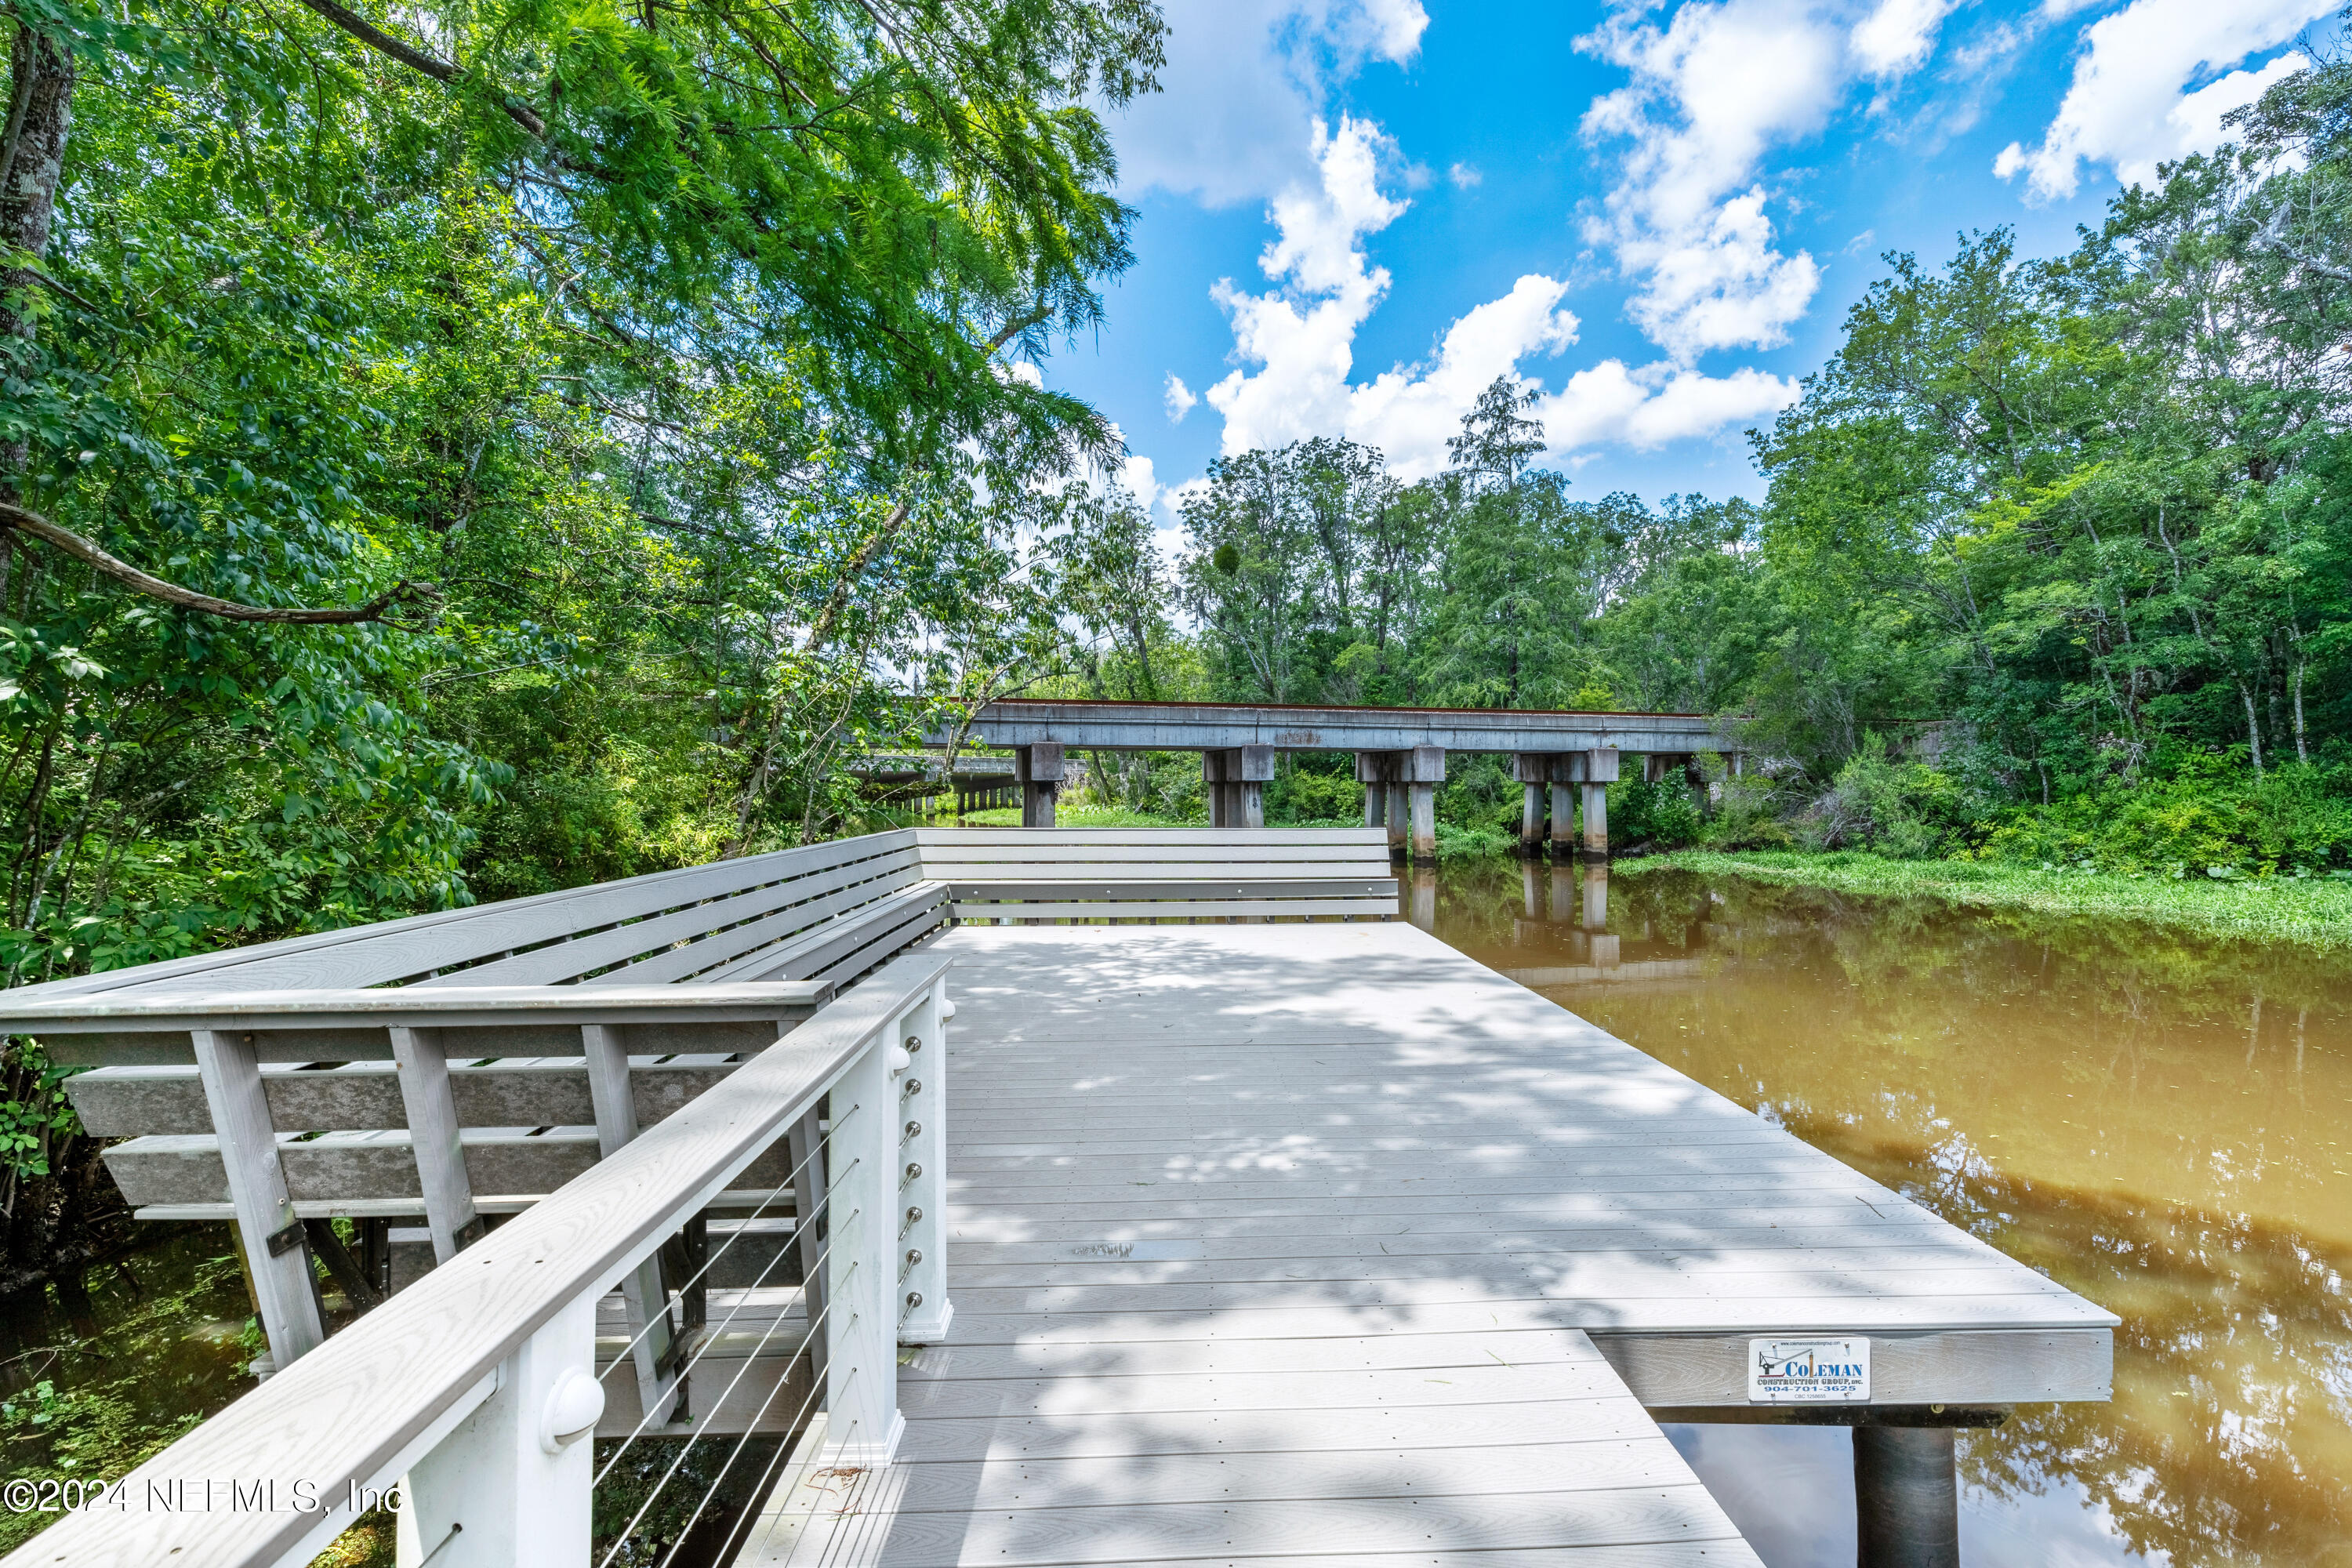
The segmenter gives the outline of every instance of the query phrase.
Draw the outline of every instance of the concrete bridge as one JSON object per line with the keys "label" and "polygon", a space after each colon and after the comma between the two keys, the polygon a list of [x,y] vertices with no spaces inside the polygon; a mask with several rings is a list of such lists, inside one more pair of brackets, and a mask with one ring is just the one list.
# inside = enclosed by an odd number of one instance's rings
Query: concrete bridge
{"label": "concrete bridge", "polygon": [[1013,750],[1025,826],[1052,826],[1067,751],[1202,752],[1213,827],[1263,827],[1263,790],[1278,752],[1355,752],[1358,780],[1365,785],[1365,824],[1387,828],[1392,854],[1427,859],[1434,855],[1434,795],[1449,752],[1509,754],[1524,791],[1522,846],[1538,851],[1547,835],[1562,853],[1574,844],[1575,793],[1582,795],[1582,846],[1589,854],[1608,853],[1605,786],[1619,778],[1622,753],[1642,754],[1652,783],[1678,772],[1695,782],[1699,753],[1723,753],[1737,769],[1744,743],[1721,722],[1706,715],[1207,703],[1055,700],[1002,700],[982,707],[967,733],[971,742]]}
{"label": "concrete bridge", "polygon": [[957,815],[1013,805],[1020,798],[1013,757],[966,750],[957,754],[951,766],[944,756],[934,753],[882,753],[853,758],[841,767],[843,773],[859,781],[872,796],[897,801],[928,800],[952,792]]}

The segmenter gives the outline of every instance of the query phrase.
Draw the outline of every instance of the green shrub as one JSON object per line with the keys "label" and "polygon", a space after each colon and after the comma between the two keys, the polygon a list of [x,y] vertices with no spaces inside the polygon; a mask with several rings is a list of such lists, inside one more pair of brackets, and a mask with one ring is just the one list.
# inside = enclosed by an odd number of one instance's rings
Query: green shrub
{"label": "green shrub", "polygon": [[1976,853],[1982,858],[2065,868],[2171,876],[2315,874],[2352,866],[2352,783],[2339,771],[2294,764],[2273,768],[2260,778],[2219,758],[2200,758],[2172,775],[2034,806],[2015,807],[1995,816]]}
{"label": "green shrub", "polygon": [[1957,779],[1925,763],[1898,762],[1888,756],[1884,739],[1874,732],[1838,772],[1829,787],[1801,811],[1792,826],[1798,843],[1813,851],[1863,847],[1894,858],[1927,858],[1945,855],[1967,846],[1975,815],[1971,799]]}
{"label": "green shrub", "polygon": [[1610,788],[1608,806],[1610,839],[1613,847],[1669,850],[1691,846],[1698,841],[1703,822],[1687,784],[1678,778],[1654,784],[1628,779]]}
{"label": "green shrub", "polygon": [[1465,827],[1440,819],[1435,824],[1436,851],[1441,862],[1490,858],[1515,853],[1517,842],[1516,829],[1507,832],[1495,828],[1476,826]]}
{"label": "green shrub", "polygon": [[1278,776],[1266,786],[1265,815],[1269,823],[1293,824],[1334,821],[1362,822],[1364,786],[1355,781],[1351,773],[1345,775],[1301,770]]}
{"label": "green shrub", "polygon": [[1702,826],[1701,839],[1707,847],[1726,850],[1785,849],[1795,846],[1796,837],[1784,816],[1784,789],[1776,780],[1758,773],[1723,778],[1711,815]]}

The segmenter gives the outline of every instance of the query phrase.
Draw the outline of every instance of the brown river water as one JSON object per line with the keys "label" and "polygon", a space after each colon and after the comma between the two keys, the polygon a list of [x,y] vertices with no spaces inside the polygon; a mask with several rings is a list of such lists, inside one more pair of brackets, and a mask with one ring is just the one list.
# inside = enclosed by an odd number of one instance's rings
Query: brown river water
{"label": "brown river water", "polygon": [[[1961,1435],[1961,1556],[1969,1568],[2158,1563],[2352,1567],[2352,963],[2289,948],[2241,946],[2105,922],[2027,920],[1659,871],[1507,863],[1423,873],[1408,905],[1415,923],[2118,1313],[2113,1404],[2023,1406],[2000,1428]],[[1844,1567],[1854,1560],[1850,1436],[1836,1428],[1703,1426],[1669,1432],[1771,1568]]]}
{"label": "brown river water", "polygon": [[[1410,917],[1443,939],[1912,1197],[2119,1315],[2113,1404],[2023,1406],[2001,1428],[1961,1435],[1963,1561],[1971,1568],[2070,1568],[2142,1563],[2352,1568],[2352,963],[2286,948],[2234,945],[2099,921],[2026,920],[1656,871],[1500,862],[1422,874],[1407,891]],[[0,1316],[0,1442],[11,1470],[44,1447],[22,1406],[36,1382],[82,1394],[131,1429],[167,1430],[236,1393],[242,1298],[223,1226],[185,1226],[166,1245],[93,1277],[79,1333],[56,1304],[26,1300]],[[1668,1430],[1771,1568],[1845,1568],[1854,1558],[1850,1437],[1837,1428],[1691,1426]]]}

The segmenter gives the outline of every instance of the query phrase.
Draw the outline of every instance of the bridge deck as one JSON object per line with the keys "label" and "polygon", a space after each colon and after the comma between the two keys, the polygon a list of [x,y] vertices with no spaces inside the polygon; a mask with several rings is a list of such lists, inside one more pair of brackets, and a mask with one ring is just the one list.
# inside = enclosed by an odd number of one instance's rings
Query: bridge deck
{"label": "bridge deck", "polygon": [[1875,1402],[1962,1405],[2105,1394],[2112,1316],[1690,1080],[1401,922],[1264,926],[967,927],[955,931],[950,1141],[951,1333],[903,1369],[901,1461],[878,1476],[821,1473],[778,1490],[744,1562],[1031,1564],[1200,1561],[1728,1563],[1757,1561],[1643,1408],[1744,1404],[1747,1335],[1801,1331],[1870,1335]]}

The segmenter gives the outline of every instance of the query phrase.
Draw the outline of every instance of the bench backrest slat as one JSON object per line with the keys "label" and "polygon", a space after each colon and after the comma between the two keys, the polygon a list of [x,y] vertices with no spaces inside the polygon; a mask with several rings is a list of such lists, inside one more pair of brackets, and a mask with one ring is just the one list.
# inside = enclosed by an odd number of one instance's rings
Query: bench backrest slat
{"label": "bench backrest slat", "polygon": [[129,987],[169,991],[361,987],[384,984],[460,965],[833,867],[904,850],[912,843],[908,829],[650,875],[597,886],[308,936],[24,988],[17,994],[26,999],[102,993]]}
{"label": "bench backrest slat", "polygon": [[[808,909],[807,920],[821,919],[845,906],[835,900],[818,914],[813,902],[846,887],[871,888],[877,879],[911,879],[916,853],[911,847],[879,856],[861,858],[780,882],[770,882],[654,916],[418,982],[423,986],[562,984],[667,949],[714,931],[782,911],[787,920]],[[633,974],[625,983],[644,984],[675,977],[647,973]],[[719,961],[715,953],[702,963],[676,971],[685,974]]]}
{"label": "bench backrest slat", "polygon": [[768,949],[807,931],[822,929],[859,915],[919,879],[918,871],[909,863],[881,877],[855,883],[760,919],[752,919],[687,944],[649,955],[593,980],[588,984],[645,984],[690,979],[715,981],[723,976],[712,972],[745,953]]}

